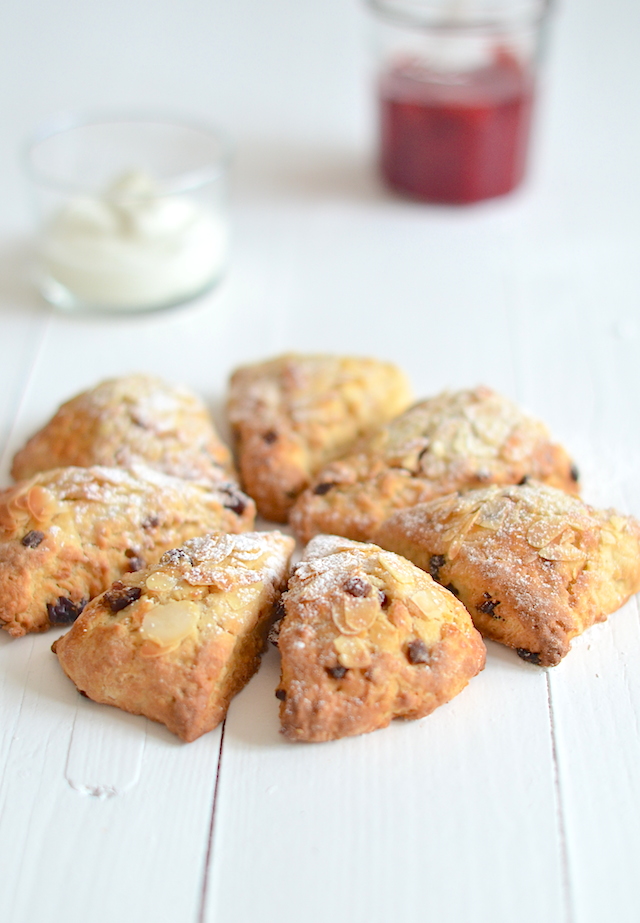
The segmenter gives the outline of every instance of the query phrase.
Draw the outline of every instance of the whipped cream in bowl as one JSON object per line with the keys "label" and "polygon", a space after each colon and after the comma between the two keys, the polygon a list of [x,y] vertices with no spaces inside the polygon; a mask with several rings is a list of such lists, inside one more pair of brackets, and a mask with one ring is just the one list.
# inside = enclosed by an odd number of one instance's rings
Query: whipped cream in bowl
{"label": "whipped cream in bowl", "polygon": [[145,311],[177,305],[197,297],[220,280],[228,263],[229,227],[227,208],[228,147],[212,129],[154,119],[115,118],[102,121],[85,121],[45,133],[28,148],[27,161],[39,213],[40,229],[37,283],[46,300],[66,310]]}

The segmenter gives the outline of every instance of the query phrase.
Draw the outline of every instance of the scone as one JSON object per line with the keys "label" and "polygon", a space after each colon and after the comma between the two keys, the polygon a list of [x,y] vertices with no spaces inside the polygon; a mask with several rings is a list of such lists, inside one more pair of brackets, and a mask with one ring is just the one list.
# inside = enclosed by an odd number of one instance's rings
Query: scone
{"label": "scone", "polygon": [[534,483],[521,486],[496,487],[450,496],[394,514],[377,530],[378,543],[409,558],[457,595],[469,611],[477,628],[487,637],[514,648],[523,660],[546,666],[556,665],[568,652],[571,640],[595,622],[603,621],[640,588],[640,522],[610,510],[599,511],[557,489]]}
{"label": "scone", "polygon": [[236,536],[218,532],[189,540],[183,546],[166,552],[157,565],[126,576],[89,604],[69,632],[52,645],[62,667],[81,692],[97,702],[108,704],[162,723],[187,742],[213,729],[224,718],[230,701],[257,670],[273,608],[286,579],[293,540],[277,532],[251,532]]}
{"label": "scone", "polygon": [[345,452],[354,441],[404,410],[410,402],[410,389],[403,373],[394,365],[372,359],[315,355],[288,354],[269,361],[239,368],[231,377],[228,406],[230,422],[236,439],[239,466],[244,489],[255,499],[259,513],[268,519],[284,522],[295,499],[322,466]]}
{"label": "scone", "polygon": [[281,680],[276,695],[281,699],[280,714],[283,734],[292,740],[324,741],[367,732],[387,726],[393,718],[421,718],[460,692],[485,664],[485,647],[463,606],[448,592],[408,561],[370,544],[361,544],[332,536],[318,536],[308,545],[303,562],[297,565],[282,601],[284,616],[278,624],[277,640],[282,662]]}
{"label": "scone", "polygon": [[551,442],[545,426],[524,414],[510,401],[484,386],[474,390],[447,392],[419,403],[381,429],[355,451],[325,467],[316,477],[312,486],[302,494],[291,513],[290,522],[303,542],[320,532],[338,534],[361,541],[372,539],[378,525],[393,512],[453,491],[497,484],[517,483],[529,477],[577,494],[577,471],[563,448]]}
{"label": "scone", "polygon": [[234,533],[253,528],[255,505],[234,483],[207,484],[175,478],[138,465],[129,469],[94,466],[90,468],[69,467],[47,471],[0,493],[0,625],[15,637],[74,620],[90,598],[105,590],[118,576],[157,561],[164,551],[206,531],[222,529]]}
{"label": "scone", "polygon": [[127,466],[140,463],[177,477],[200,479],[228,480],[236,478],[230,453],[215,431],[210,415],[201,400],[185,387],[171,385],[155,377],[138,374],[108,380],[78,395],[61,406],[53,417],[15,456],[11,473],[16,480],[25,479],[38,472],[66,466]]}

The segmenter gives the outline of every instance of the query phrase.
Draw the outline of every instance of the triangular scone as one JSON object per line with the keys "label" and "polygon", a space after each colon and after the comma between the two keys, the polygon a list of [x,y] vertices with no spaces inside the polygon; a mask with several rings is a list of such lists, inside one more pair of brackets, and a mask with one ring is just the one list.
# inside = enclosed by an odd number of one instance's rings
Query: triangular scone
{"label": "triangular scone", "polygon": [[107,380],[65,402],[49,422],[17,453],[13,461],[12,474],[15,479],[25,479],[38,472],[66,466],[125,466],[143,464],[177,477],[192,479],[225,480],[236,478],[230,453],[215,431],[211,417],[201,399],[185,387],[172,385],[154,376],[138,374]]}
{"label": "triangular scone", "polygon": [[393,364],[372,359],[316,355],[288,354],[269,361],[240,368],[231,376],[228,406],[230,422],[236,438],[242,485],[255,500],[259,512],[268,519],[284,522],[296,497],[310,482],[315,473],[329,461],[345,453],[356,440],[404,410],[411,400],[409,385],[403,373]]}
{"label": "triangular scone", "polygon": [[394,717],[421,718],[460,692],[485,664],[485,647],[462,604],[409,561],[376,547],[330,536],[318,536],[308,545],[303,562],[296,567],[283,600],[284,616],[279,624],[278,639],[282,668],[278,694],[283,734],[292,740],[323,741],[364,733],[387,726]]}
{"label": "triangular scone", "polygon": [[139,465],[129,469],[98,467],[87,468],[70,467],[43,472],[0,493],[0,626],[15,636],[46,629],[52,624],[67,624],[75,620],[85,604],[123,574],[156,562],[164,551],[207,531],[222,529],[229,532],[242,532],[254,527],[255,503],[233,483],[203,483],[175,478]]}
{"label": "triangular scone", "polygon": [[231,698],[244,686],[257,669],[274,606],[285,583],[294,541],[278,532],[253,532],[240,535],[216,533],[190,540],[180,548],[167,551],[157,565],[123,578],[89,604],[70,631],[52,646],[64,670],[81,692],[93,700],[159,721],[184,740],[191,741],[215,727],[224,717]]}
{"label": "triangular scone", "polygon": [[487,637],[514,648],[525,661],[548,666],[557,664],[568,652],[571,639],[599,620],[603,621],[640,588],[640,522],[611,510],[599,511],[556,489],[531,482],[523,486],[496,487],[450,496],[394,514],[377,532],[378,543],[409,558],[458,595],[468,609],[477,628]]}
{"label": "triangular scone", "polygon": [[372,540],[377,526],[393,512],[456,490],[481,487],[493,484],[518,483],[529,476],[572,493],[577,493],[577,472],[565,450],[552,442],[544,425],[526,415],[510,401],[483,386],[474,390],[444,393],[419,403],[381,429],[355,452],[325,467],[317,476],[313,485],[301,495],[289,519],[303,542],[320,532],[338,534],[362,541]]}

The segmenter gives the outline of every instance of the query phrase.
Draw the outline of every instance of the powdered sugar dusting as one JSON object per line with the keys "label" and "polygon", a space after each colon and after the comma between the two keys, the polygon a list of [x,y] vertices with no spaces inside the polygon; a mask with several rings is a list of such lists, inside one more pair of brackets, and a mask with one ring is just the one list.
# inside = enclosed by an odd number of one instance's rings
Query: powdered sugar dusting
{"label": "powdered sugar dusting", "polygon": [[216,532],[188,540],[180,549],[173,550],[165,554],[159,566],[172,566],[178,568],[183,579],[192,586],[213,586],[224,590],[258,583],[267,580],[275,582],[293,548],[293,540],[279,532],[250,532],[239,534]]}

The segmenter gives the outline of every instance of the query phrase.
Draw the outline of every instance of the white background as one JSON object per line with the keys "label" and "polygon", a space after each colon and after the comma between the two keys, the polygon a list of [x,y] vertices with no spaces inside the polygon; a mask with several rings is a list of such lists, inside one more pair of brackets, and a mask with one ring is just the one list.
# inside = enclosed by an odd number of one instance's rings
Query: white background
{"label": "white background", "polygon": [[[356,0],[109,0],[5,0],[0,27],[0,91],[3,139],[0,149],[0,440],[4,484],[12,452],[70,395],[109,375],[142,369],[188,384],[205,396],[220,419],[228,373],[236,364],[291,349],[374,355],[395,360],[408,371],[418,397],[485,381],[544,419],[581,466],[586,499],[640,515],[640,247],[640,54],[640,5],[634,0],[565,0],[554,16],[538,113],[532,170],[525,188],[503,201],[458,210],[416,205],[388,196],[375,178],[367,22]],[[275,651],[232,705],[225,726],[190,745],[181,744],[162,727],[79,698],[48,649],[55,635],[0,640],[0,919],[5,923],[325,923],[638,923],[640,847],[639,622],[636,600],[576,641],[564,663],[548,672],[525,664],[507,650],[490,644],[487,668],[458,698],[428,718],[356,739],[321,745],[288,745],[278,734]],[[179,312],[123,319],[60,316],[41,303],[26,279],[31,214],[17,155],[25,137],[41,119],[59,110],[149,106],[178,110],[221,124],[236,141],[232,270],[219,290]]]}

